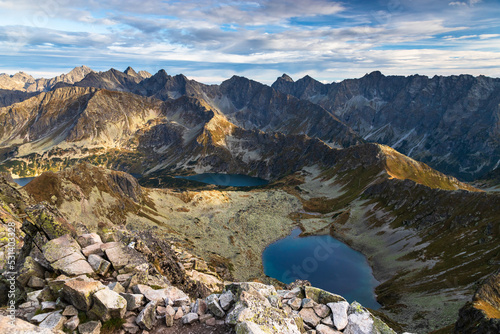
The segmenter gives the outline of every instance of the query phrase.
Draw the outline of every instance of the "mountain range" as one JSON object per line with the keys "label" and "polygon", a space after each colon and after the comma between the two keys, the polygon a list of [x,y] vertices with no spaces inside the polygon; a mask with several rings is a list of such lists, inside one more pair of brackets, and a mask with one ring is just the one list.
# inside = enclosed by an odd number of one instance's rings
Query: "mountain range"
{"label": "mountain range", "polygon": [[[48,80],[43,89],[34,90],[16,76],[2,76],[6,81],[15,79],[25,84],[2,90],[0,114],[0,170],[19,177],[39,176],[23,189],[32,202],[50,205],[69,221],[95,229],[160,230],[184,240],[200,257],[225,262],[238,280],[265,279],[260,263],[260,255],[265,246],[277,238],[286,236],[297,223],[305,234],[330,234],[366,254],[380,284],[375,291],[383,311],[405,329],[421,333],[454,324],[460,309],[483,279],[495,271],[499,260],[498,224],[500,199],[498,185],[500,107],[498,97],[499,79],[465,76],[439,77],[387,77],[378,72],[338,83],[323,84],[309,77],[294,81],[284,74],[271,87],[237,75],[217,85],[205,85],[181,75],[170,76],[163,69],[153,75],[128,68],[123,72],[113,69],[103,72],[89,71],[83,78]],[[185,183],[172,177],[203,172],[215,172],[252,175],[270,180],[270,185],[244,191]],[[119,174],[124,181],[116,185],[108,169],[137,174],[139,181],[126,174]]]}

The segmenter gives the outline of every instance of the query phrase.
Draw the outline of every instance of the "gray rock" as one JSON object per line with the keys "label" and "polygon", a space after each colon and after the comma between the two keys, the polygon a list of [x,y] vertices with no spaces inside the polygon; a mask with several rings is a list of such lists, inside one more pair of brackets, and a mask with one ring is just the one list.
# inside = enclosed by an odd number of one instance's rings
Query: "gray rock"
{"label": "gray rock", "polygon": [[297,287],[289,291],[283,295],[283,298],[288,299],[290,299],[295,297],[302,298],[300,299],[304,298],[304,296],[301,288],[299,287]]}
{"label": "gray rock", "polygon": [[339,301],[341,302],[332,303],[328,303],[327,306],[331,309],[332,313],[332,318],[334,326],[339,330],[343,330],[347,325],[348,321],[348,316],[347,312],[348,312],[349,305],[350,304],[345,301]]}
{"label": "gray rock", "polygon": [[320,323],[321,319],[316,314],[312,308],[303,308],[299,313],[299,314],[302,318],[305,324],[309,325],[310,327],[314,328]]}
{"label": "gray rock", "polygon": [[185,324],[191,324],[197,321],[198,321],[199,317],[197,313],[188,313],[182,317],[182,323]]}
{"label": "gray rock", "polygon": [[74,315],[68,320],[64,323],[64,327],[66,330],[73,331],[77,328],[80,323],[80,321],[77,315]]}
{"label": "gray rock", "polygon": [[73,316],[78,315],[78,310],[72,305],[68,305],[64,310],[62,314],[64,316],[68,316],[72,317]]}
{"label": "gray rock", "polygon": [[208,319],[213,318],[214,318],[214,316],[210,314],[204,314],[200,316],[199,315],[199,320],[201,323],[205,323]]}
{"label": "gray rock", "polygon": [[165,317],[165,323],[167,327],[172,327],[174,322],[174,316],[170,314],[166,314]]}
{"label": "gray rock", "polygon": [[306,297],[311,299],[318,303],[322,304],[326,304],[334,302],[345,301],[343,297],[326,291],[318,288],[309,286],[305,286],[304,289]]}
{"label": "gray rock", "polygon": [[29,280],[27,285],[32,288],[36,289],[40,289],[44,287],[45,285],[45,280],[41,278],[35,276],[31,276],[31,277]]}
{"label": "gray rock", "polygon": [[56,303],[57,302],[49,301],[45,301],[41,303],[41,310],[44,311],[51,310],[55,310],[57,308]]}
{"label": "gray rock", "polygon": [[312,299],[306,298],[305,297],[302,301],[301,307],[304,308],[310,308],[314,307],[317,303],[315,303]]}
{"label": "gray rock", "polygon": [[121,296],[117,293],[106,288],[95,292],[93,296],[94,304],[90,312],[94,317],[98,318],[104,322],[112,318],[123,318],[126,312],[127,305],[127,301]]}
{"label": "gray rock", "polygon": [[33,323],[40,323],[46,319],[51,313],[43,313],[36,315],[32,317],[30,321]]}
{"label": "gray rock", "polygon": [[125,288],[118,282],[113,282],[107,285],[109,289],[118,293],[123,293],[125,292]]}
{"label": "gray rock", "polygon": [[173,301],[173,306],[185,306],[191,303],[189,297],[186,296],[186,297],[179,298]]}
{"label": "gray rock", "polygon": [[344,334],[377,334],[381,333],[386,334],[396,334],[395,332],[379,319],[375,317],[366,309],[356,302],[354,302],[349,306],[348,313],[348,323],[344,330]]}
{"label": "gray rock", "polygon": [[234,303],[234,299],[235,297],[231,290],[229,290],[220,295],[219,299],[219,303],[222,309],[225,311],[229,310]]}
{"label": "gray rock", "polygon": [[76,252],[80,252],[81,248],[77,242],[69,235],[65,235],[58,238],[49,241],[42,247],[42,251],[44,256],[46,260],[50,262],[51,264],[59,260]]}
{"label": "gray rock", "polygon": [[328,317],[331,313],[331,312],[330,308],[326,305],[321,304],[317,304],[313,306],[313,308],[316,313],[320,318],[324,318]]}
{"label": "gray rock", "polygon": [[91,280],[87,281],[81,280],[71,280],[64,283],[62,290],[63,295],[64,299],[74,306],[78,309],[84,311],[89,311],[93,301],[92,296],[95,292],[105,288],[103,284],[98,281]]}
{"label": "gray rock", "polygon": [[219,303],[219,300],[216,294],[209,295],[206,299],[207,306],[209,311],[217,317],[221,318],[225,316],[225,312],[224,311],[221,307]]}
{"label": "gray rock", "polygon": [[144,303],[145,302],[144,297],[142,294],[138,294],[120,293],[121,296],[126,299],[127,305],[127,309],[128,311],[135,310],[141,307]]}
{"label": "gray rock", "polygon": [[102,325],[100,321],[91,321],[80,325],[78,327],[79,334],[100,334],[100,332]]}
{"label": "gray rock", "polygon": [[17,278],[17,280],[22,286],[26,286],[33,275],[40,278],[44,278],[44,273],[45,271],[43,267],[37,262],[36,262],[34,258],[30,256],[27,256]]}
{"label": "gray rock", "polygon": [[43,290],[36,290],[38,291],[28,292],[27,295],[27,301],[32,302],[39,302],[38,298],[40,295],[42,291]]}
{"label": "gray rock", "polygon": [[104,256],[104,252],[101,248],[101,244],[92,244],[82,249],[82,253],[87,257],[88,257],[93,254],[99,255],[100,256]]}
{"label": "gray rock", "polygon": [[334,324],[332,318],[332,316],[326,316],[328,317],[324,318],[321,320],[321,324],[327,325],[328,326],[334,328]]}
{"label": "gray rock", "polygon": [[150,301],[139,314],[136,319],[136,323],[138,324],[141,329],[151,331],[154,326],[156,319],[156,307],[157,303],[154,301]]}
{"label": "gray rock", "polygon": [[293,297],[293,298],[289,300],[288,305],[294,310],[299,310],[302,304],[302,299],[295,297]]}
{"label": "gray rock", "polygon": [[77,240],[82,249],[90,245],[98,243],[99,244],[103,243],[99,235],[95,233],[90,233],[88,234],[84,234],[78,237]]}
{"label": "gray rock", "polygon": [[[88,262],[92,269],[98,274],[104,276],[109,271],[111,267],[111,263],[100,256],[96,254],[90,254],[88,258]],[[123,292],[121,291],[115,291],[118,292]]]}
{"label": "gray rock", "polygon": [[195,303],[193,308],[193,312],[197,313],[200,316],[206,314],[206,313],[208,309],[206,302],[202,299],[197,299]]}
{"label": "gray rock", "polygon": [[60,312],[54,312],[50,314],[40,323],[39,327],[43,328],[47,328],[53,331],[62,330],[66,319]]}
{"label": "gray rock", "polygon": [[60,271],[66,275],[71,276],[76,276],[84,274],[90,274],[95,273],[91,267],[87,261],[86,261],[84,256],[78,251],[71,254],[56,261],[56,262],[52,263],[52,267],[56,270]]}
{"label": "gray rock", "polygon": [[189,298],[184,292],[177,288],[172,286],[163,289],[155,290],[150,287],[146,285],[139,284],[132,287],[133,292],[137,294],[143,294],[148,301],[153,301],[160,302],[166,299],[175,300],[186,298],[189,300]]}
{"label": "gray rock", "polygon": [[334,329],[333,328],[323,324],[318,324],[320,325],[316,326],[316,333],[319,334],[341,334],[341,332]]}

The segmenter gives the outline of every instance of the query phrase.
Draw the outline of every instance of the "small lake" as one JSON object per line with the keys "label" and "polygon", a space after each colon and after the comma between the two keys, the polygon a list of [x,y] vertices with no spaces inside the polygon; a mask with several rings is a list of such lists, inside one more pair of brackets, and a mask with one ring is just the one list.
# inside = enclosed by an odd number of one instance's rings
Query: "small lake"
{"label": "small lake", "polygon": [[14,178],[13,180],[18,184],[21,186],[25,186],[26,185],[36,177],[26,177],[24,178]]}
{"label": "small lake", "polygon": [[176,176],[176,178],[180,178],[190,180],[216,185],[225,186],[243,187],[250,186],[259,186],[268,184],[268,181],[263,179],[239,174],[232,174],[210,173],[205,173],[188,176]]}
{"label": "small lake", "polygon": [[264,251],[262,257],[265,274],[287,284],[299,279],[308,279],[313,286],[343,296],[348,302],[357,301],[367,308],[376,309],[382,307],[375,299],[374,289],[378,284],[365,257],[345,244],[328,235],[316,236],[298,237],[301,232],[301,229],[294,229],[290,235],[268,246]]}

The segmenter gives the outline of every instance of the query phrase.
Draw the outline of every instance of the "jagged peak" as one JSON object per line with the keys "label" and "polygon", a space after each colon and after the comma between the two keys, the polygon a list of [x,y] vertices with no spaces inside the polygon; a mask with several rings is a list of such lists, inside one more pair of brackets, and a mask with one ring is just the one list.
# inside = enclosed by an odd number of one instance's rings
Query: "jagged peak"
{"label": "jagged peak", "polygon": [[282,75],[282,76],[278,78],[278,80],[282,80],[288,82],[294,82],[294,81],[290,76],[285,73],[283,74]]}
{"label": "jagged peak", "polygon": [[376,70],[377,71],[374,71],[370,73],[365,74],[364,78],[365,77],[369,77],[378,78],[385,77],[380,71]]}
{"label": "jagged peak", "polygon": [[137,76],[137,72],[130,66],[128,66],[126,70],[124,72],[125,74],[133,76]]}

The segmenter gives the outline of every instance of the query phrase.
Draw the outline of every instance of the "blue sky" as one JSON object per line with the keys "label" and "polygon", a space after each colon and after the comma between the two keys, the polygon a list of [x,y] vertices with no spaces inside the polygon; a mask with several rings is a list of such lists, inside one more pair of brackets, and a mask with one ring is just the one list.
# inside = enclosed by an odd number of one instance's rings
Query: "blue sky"
{"label": "blue sky", "polygon": [[141,1],[127,0],[0,0],[0,72],[12,74],[21,70],[38,77],[51,77],[68,71],[75,66],[86,65],[96,70],[106,70],[112,67],[123,70],[129,65],[138,70],[146,70],[154,74],[160,69],[164,69],[170,74],[182,73],[191,78],[207,83],[218,83],[234,75],[241,75],[269,84],[283,73],[287,73],[297,80],[307,74],[324,82],[329,82],[358,77],[377,69],[388,75],[437,75],[468,74],[500,77],[500,0],[355,0],[347,1],[314,0],[250,1],[222,0],[145,0]]}

